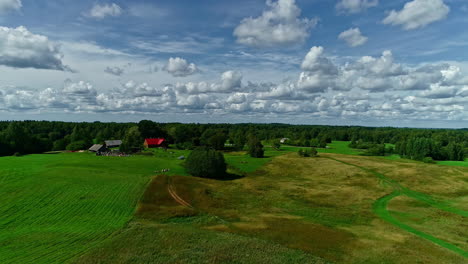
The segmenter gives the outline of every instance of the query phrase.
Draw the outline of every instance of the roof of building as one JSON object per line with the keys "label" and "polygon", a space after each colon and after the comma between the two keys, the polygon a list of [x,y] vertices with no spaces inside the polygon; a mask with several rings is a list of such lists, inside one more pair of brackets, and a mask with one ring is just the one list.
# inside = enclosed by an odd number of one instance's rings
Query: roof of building
{"label": "roof of building", "polygon": [[120,146],[122,144],[122,140],[106,140],[105,143],[108,146]]}
{"label": "roof of building", "polygon": [[101,150],[104,146],[100,144],[95,144],[89,148],[89,151],[96,151],[96,152]]}
{"label": "roof of building", "polygon": [[164,138],[151,138],[149,139],[145,139],[145,142],[149,145],[160,145],[166,141]]}

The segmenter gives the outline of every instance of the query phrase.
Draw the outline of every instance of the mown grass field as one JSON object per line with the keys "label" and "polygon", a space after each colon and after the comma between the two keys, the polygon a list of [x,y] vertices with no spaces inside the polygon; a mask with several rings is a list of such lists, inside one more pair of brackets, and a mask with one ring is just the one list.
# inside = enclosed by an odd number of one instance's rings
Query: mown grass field
{"label": "mown grass field", "polygon": [[[189,177],[177,157],[189,155],[189,151],[169,150],[152,150],[150,155],[127,157],[99,157],[85,153],[76,153],[0,158],[0,194],[3,198],[0,209],[0,263],[290,263],[465,263],[467,258],[462,255],[467,250],[466,215],[468,208],[468,168],[433,165],[401,159],[396,160],[358,156],[359,151],[347,148],[348,142],[333,142],[328,149],[320,149],[320,158],[301,158],[296,154],[298,147],[282,146],[280,151],[266,147],[266,159],[253,159],[241,152],[224,154],[232,172],[245,176],[231,181],[219,181]],[[169,192],[169,186],[193,207],[186,207],[176,202]],[[400,195],[382,200],[400,189],[410,196]],[[449,247],[432,242],[429,236],[447,242]],[[153,177],[164,169],[171,169],[163,175]],[[460,249],[462,253],[452,250],[450,245]]]}

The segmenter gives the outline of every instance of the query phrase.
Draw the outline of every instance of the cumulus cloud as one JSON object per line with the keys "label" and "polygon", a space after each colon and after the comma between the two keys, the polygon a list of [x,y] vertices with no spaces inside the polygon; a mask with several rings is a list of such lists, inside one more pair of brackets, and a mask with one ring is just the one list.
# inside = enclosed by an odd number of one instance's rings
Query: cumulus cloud
{"label": "cumulus cloud", "polygon": [[319,46],[320,47],[314,46],[310,50],[305,57],[301,65],[301,69],[304,71],[300,75],[298,82],[298,87],[303,90],[310,92],[323,92],[327,89],[335,86],[335,78],[338,73],[338,69],[334,63],[328,58],[324,54],[324,48]]}
{"label": "cumulus cloud", "polygon": [[166,71],[175,77],[184,77],[195,74],[195,73],[200,72],[198,68],[194,63],[190,63],[186,60],[178,57],[174,58],[171,57],[163,68]]}
{"label": "cumulus cloud", "polygon": [[120,67],[115,66],[113,67],[106,67],[104,71],[106,73],[117,76],[120,76],[124,73],[124,69]]}
{"label": "cumulus cloud", "polygon": [[269,9],[264,11],[261,16],[255,18],[251,17],[243,19],[239,25],[234,29],[234,35],[239,43],[250,46],[257,47],[274,47],[301,44],[310,36],[310,29],[314,27],[317,23],[317,19],[300,18],[301,14],[301,9],[296,5],[295,0],[279,0],[276,2],[269,0],[266,3]]}
{"label": "cumulus cloud", "polygon": [[64,65],[62,61],[63,56],[60,50],[60,46],[52,42],[45,36],[34,34],[30,32],[27,28],[21,26],[16,28],[0,27],[0,65],[3,65],[16,68],[25,68],[48,69],[66,71],[71,69]]}
{"label": "cumulus cloud", "polygon": [[312,72],[319,72],[325,74],[332,75],[337,73],[337,68],[331,61],[331,60],[324,56],[324,48],[320,46],[313,46],[306,55],[301,65],[301,69],[305,71]]}
{"label": "cumulus cloud", "polygon": [[260,83],[245,81],[241,73],[233,70],[224,72],[217,79],[198,82],[181,82],[173,84],[158,85],[150,81],[130,80],[113,89],[109,89],[106,84],[97,85],[85,80],[66,80],[63,87],[38,89],[0,85],[0,111],[21,112],[46,112],[144,114],[163,113],[167,115],[181,113],[201,113],[209,115],[261,117],[284,118],[285,122],[297,116],[301,121],[306,117],[316,120],[343,119],[349,122],[367,120],[395,120],[396,124],[402,125],[401,120],[468,120],[468,85],[464,77],[463,66],[446,63],[411,65],[397,63],[391,51],[385,51],[379,56],[365,56],[356,59],[328,57],[323,47],[312,47],[303,60],[301,66],[302,74],[277,82]]}
{"label": "cumulus cloud", "polygon": [[21,0],[0,0],[0,14],[8,12],[14,10],[18,10],[22,7],[22,3]]}
{"label": "cumulus cloud", "polygon": [[363,36],[359,28],[351,28],[339,34],[338,38],[345,41],[349,46],[354,47],[360,46],[366,43],[368,39],[368,37]]}
{"label": "cumulus cloud", "polygon": [[242,79],[243,77],[241,73],[237,71],[227,71],[222,74],[221,79],[221,89],[224,91],[232,91],[237,88],[240,88],[242,84]]}
{"label": "cumulus cloud", "polygon": [[352,14],[359,13],[368,9],[369,8],[377,6],[379,2],[378,0],[341,0],[341,1],[337,3],[336,8],[339,13],[345,13]]}
{"label": "cumulus cloud", "polygon": [[120,16],[123,12],[122,8],[118,5],[114,3],[110,4],[105,4],[101,5],[96,3],[92,8],[87,15],[88,16],[97,19],[102,19],[109,16],[114,17]]}
{"label": "cumulus cloud", "polygon": [[450,11],[450,8],[445,4],[443,0],[414,0],[405,4],[402,10],[398,11],[394,10],[390,11],[388,15],[383,21],[384,24],[399,25],[406,30],[411,30],[423,27],[427,25],[440,20],[445,19]]}

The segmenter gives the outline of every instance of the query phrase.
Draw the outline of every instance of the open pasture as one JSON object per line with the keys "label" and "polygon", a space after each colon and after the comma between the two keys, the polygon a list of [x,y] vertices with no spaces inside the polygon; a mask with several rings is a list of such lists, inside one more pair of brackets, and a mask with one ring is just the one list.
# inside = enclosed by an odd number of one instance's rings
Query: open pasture
{"label": "open pasture", "polygon": [[[134,220],[117,236],[78,259],[76,263],[113,263],[116,259],[129,264],[134,258],[142,262],[178,263],[182,262],[203,263],[275,263],[274,258],[284,262],[285,251],[289,257],[287,263],[462,263],[466,260],[464,256],[463,236],[465,216],[440,213],[440,209],[431,204],[427,205],[429,211],[413,210],[414,203],[401,204],[400,199],[407,199],[403,196],[389,199],[388,207],[379,205],[378,201],[395,191],[395,185],[410,191],[415,180],[421,185],[415,195],[420,194],[422,198],[436,199],[437,205],[448,206],[462,212],[464,206],[458,207],[467,196],[450,194],[443,184],[439,189],[433,186],[435,179],[424,184],[424,174],[414,174],[413,170],[425,168],[435,171],[435,175],[445,175],[446,185],[455,185],[466,180],[467,170],[455,168],[447,173],[446,167],[412,162],[391,161],[380,158],[330,154],[323,154],[318,158],[300,158],[294,153],[276,157],[258,170],[244,177],[231,181],[220,181],[181,176],[159,176],[154,178],[139,204]],[[426,237],[410,232],[405,225],[463,250],[458,252],[435,243]],[[179,197],[191,206],[184,206],[173,199],[168,191],[169,184]],[[426,220],[422,229],[418,220],[435,215],[440,216],[438,221]],[[236,243],[241,236],[249,246],[226,248]],[[153,244],[142,242],[132,246],[136,236]],[[387,213],[398,220],[397,224],[385,218]],[[455,187],[455,192],[461,192],[465,185]],[[399,178],[392,174],[393,169],[399,172]],[[408,169],[405,175],[401,168]],[[438,232],[429,232],[438,227]],[[216,245],[208,241],[219,241]],[[451,226],[445,223],[458,223]],[[262,254],[268,251],[268,257]],[[253,256],[246,259],[244,255]],[[405,218],[405,214],[413,214]],[[170,240],[167,234],[172,234]]]}
{"label": "open pasture", "polygon": [[62,263],[81,254],[100,243],[114,232],[122,228],[132,217],[135,207],[154,171],[163,169],[169,166],[174,167],[173,172],[179,174],[184,171],[177,171],[176,160],[158,160],[151,157],[99,157],[86,153],[66,153],[60,154],[31,155],[20,157],[8,157],[0,158],[0,195],[2,201],[0,205],[0,263]]}

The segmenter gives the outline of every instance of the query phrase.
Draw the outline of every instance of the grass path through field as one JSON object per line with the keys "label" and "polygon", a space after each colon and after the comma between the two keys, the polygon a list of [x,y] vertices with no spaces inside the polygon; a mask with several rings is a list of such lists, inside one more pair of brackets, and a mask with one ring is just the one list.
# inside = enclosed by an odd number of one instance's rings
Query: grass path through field
{"label": "grass path through field", "polygon": [[385,175],[364,167],[330,157],[326,157],[326,158],[351,166],[355,167],[370,173],[376,176],[385,184],[394,189],[393,192],[378,199],[373,205],[374,212],[380,217],[386,221],[398,227],[436,244],[452,251],[465,257],[468,257],[468,252],[452,244],[424,232],[422,232],[408,225],[401,222],[397,219],[393,217],[387,209],[388,202],[398,196],[403,195],[428,204],[433,207],[452,213],[460,215],[464,217],[468,217],[468,211],[466,211],[452,207],[444,202],[438,201],[426,194],[413,191],[400,185],[398,182],[385,176]]}

